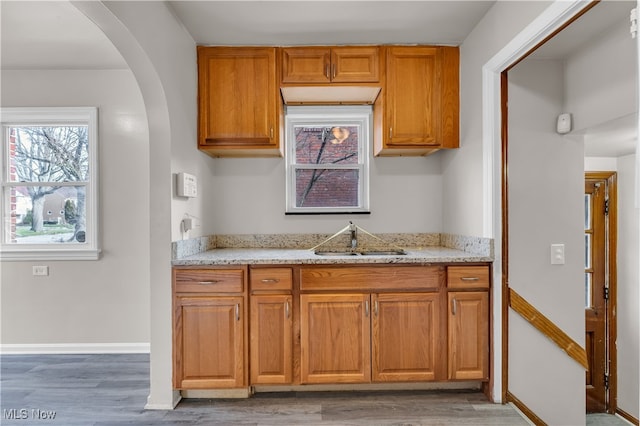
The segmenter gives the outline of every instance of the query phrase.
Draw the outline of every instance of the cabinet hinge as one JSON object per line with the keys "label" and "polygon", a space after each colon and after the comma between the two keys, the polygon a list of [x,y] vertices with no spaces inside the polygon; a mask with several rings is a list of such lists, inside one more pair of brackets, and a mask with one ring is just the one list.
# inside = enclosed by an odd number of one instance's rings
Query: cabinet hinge
{"label": "cabinet hinge", "polygon": [[610,384],[609,383],[609,376],[606,374],[604,374],[604,385],[606,389],[609,389]]}
{"label": "cabinet hinge", "polygon": [[609,287],[604,287],[603,291],[604,293],[604,299],[607,300],[609,299]]}
{"label": "cabinet hinge", "polygon": [[604,214],[607,215],[609,214],[609,199],[607,198],[604,203]]}

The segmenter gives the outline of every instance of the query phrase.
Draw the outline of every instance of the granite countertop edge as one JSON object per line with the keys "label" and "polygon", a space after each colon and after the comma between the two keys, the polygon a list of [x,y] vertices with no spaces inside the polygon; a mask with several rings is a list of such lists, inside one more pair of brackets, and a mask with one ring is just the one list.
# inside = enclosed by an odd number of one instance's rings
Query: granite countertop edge
{"label": "granite countertop edge", "polygon": [[406,255],[338,255],[327,256],[317,255],[313,251],[306,249],[245,248],[217,248],[177,259],[172,260],[172,266],[205,266],[228,265],[277,265],[286,264],[290,265],[305,264],[413,264],[493,262],[492,257],[467,252],[455,249],[443,247],[431,247],[423,249],[406,249]]}

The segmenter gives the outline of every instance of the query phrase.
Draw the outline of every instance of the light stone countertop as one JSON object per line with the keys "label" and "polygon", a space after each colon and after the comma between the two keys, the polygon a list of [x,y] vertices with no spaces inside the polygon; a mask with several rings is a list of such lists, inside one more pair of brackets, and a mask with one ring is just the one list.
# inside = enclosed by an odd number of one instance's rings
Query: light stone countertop
{"label": "light stone countertop", "polygon": [[172,260],[172,266],[205,265],[280,264],[406,264],[457,263],[484,262],[493,262],[492,257],[444,247],[433,246],[419,249],[406,249],[406,255],[333,255],[329,256],[317,255],[312,251],[307,249],[263,248],[216,248],[199,253]]}

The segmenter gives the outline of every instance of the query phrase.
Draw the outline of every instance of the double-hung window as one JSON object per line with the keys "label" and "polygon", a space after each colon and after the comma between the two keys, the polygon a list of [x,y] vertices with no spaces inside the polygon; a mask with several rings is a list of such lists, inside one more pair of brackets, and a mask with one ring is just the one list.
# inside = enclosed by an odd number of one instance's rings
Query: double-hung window
{"label": "double-hung window", "polygon": [[370,106],[328,106],[324,107],[288,106],[286,113],[286,164],[287,174],[286,185],[287,201],[286,212],[290,214],[301,213],[369,213],[369,144],[371,132],[371,120],[372,110]]}
{"label": "double-hung window", "polygon": [[97,259],[99,255],[97,213],[97,109],[90,107],[62,107],[58,108],[0,108],[0,119],[2,131],[2,148],[0,152],[2,175],[0,180],[2,193],[2,226],[0,232],[1,243],[0,258],[12,260],[36,260]]}

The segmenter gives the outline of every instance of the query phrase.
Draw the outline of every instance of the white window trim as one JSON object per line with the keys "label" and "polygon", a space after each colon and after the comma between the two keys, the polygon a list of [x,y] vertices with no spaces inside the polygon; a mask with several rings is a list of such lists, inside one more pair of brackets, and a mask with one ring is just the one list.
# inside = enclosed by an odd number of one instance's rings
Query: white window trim
{"label": "white window trim", "polygon": [[[3,223],[0,227],[0,260],[5,261],[28,260],[97,260],[100,255],[98,224],[98,115],[97,108],[93,107],[17,107],[13,108],[0,108],[0,124],[2,128],[2,149],[0,149],[0,163],[2,167],[0,180],[3,204],[2,219]],[[5,127],[9,125],[76,124],[85,122],[88,126],[89,150],[89,180],[86,186],[87,201],[86,206],[86,239],[84,243],[75,244],[71,243],[58,245],[48,244],[18,244],[6,243],[6,234],[10,225],[8,212],[10,207],[6,201],[6,188],[8,188],[9,172],[7,168],[8,149],[9,145],[6,140]]]}
{"label": "white window trim", "polygon": [[[370,213],[369,180],[369,169],[370,157],[369,148],[372,132],[372,106],[289,106],[285,115],[286,145],[285,159],[286,167],[286,214],[335,214]],[[350,207],[296,207],[296,197],[295,174],[296,169],[302,169],[306,166],[294,162],[296,150],[294,128],[296,124],[306,124],[322,126],[321,121],[325,119],[332,124],[352,125],[357,123],[363,132],[359,135],[358,152],[359,162],[357,166],[351,165],[322,164],[322,168],[331,169],[359,169],[359,195],[358,206]]]}

